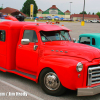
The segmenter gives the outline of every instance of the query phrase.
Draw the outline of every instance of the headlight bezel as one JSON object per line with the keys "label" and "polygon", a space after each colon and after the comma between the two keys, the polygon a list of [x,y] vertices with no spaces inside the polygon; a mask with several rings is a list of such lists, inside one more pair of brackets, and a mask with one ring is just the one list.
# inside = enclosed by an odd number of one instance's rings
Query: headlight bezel
{"label": "headlight bezel", "polygon": [[80,62],[79,61],[76,67],[77,72],[81,72],[83,69],[83,64]]}

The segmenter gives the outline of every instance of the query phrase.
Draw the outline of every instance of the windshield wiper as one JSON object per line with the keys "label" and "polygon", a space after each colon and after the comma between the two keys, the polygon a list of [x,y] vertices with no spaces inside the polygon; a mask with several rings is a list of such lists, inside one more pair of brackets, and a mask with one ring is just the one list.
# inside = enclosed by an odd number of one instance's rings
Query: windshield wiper
{"label": "windshield wiper", "polygon": [[52,40],[46,36],[46,35],[41,32],[44,37],[48,40],[52,42]]}
{"label": "windshield wiper", "polygon": [[69,41],[69,39],[67,39],[64,35],[60,34],[66,39],[64,40],[68,40]]}

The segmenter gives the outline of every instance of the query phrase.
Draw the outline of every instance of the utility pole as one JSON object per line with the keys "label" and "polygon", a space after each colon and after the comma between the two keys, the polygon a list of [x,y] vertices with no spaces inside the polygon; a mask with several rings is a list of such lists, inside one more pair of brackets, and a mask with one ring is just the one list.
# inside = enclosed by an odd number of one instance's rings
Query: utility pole
{"label": "utility pole", "polygon": [[84,21],[84,17],[85,5],[85,0],[84,0],[83,11],[83,21],[81,21],[81,26],[84,26],[85,22]]}
{"label": "utility pole", "polygon": [[3,9],[3,5],[2,3],[2,7]]}
{"label": "utility pole", "polygon": [[69,2],[70,4],[70,16],[71,14],[71,3],[72,3],[74,2]]}
{"label": "utility pole", "polygon": [[85,5],[85,0],[84,0],[83,11],[83,20],[84,22],[84,17]]}

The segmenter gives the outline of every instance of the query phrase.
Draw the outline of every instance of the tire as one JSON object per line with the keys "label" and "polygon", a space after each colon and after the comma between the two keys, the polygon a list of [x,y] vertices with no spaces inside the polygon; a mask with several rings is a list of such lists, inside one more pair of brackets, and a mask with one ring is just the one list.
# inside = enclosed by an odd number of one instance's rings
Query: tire
{"label": "tire", "polygon": [[61,85],[63,84],[61,84],[59,79],[55,72],[52,70],[48,68],[46,69],[44,69],[41,73],[39,78],[39,82],[43,91],[48,94],[51,95],[55,96],[59,96],[65,93],[66,89],[66,88]]}

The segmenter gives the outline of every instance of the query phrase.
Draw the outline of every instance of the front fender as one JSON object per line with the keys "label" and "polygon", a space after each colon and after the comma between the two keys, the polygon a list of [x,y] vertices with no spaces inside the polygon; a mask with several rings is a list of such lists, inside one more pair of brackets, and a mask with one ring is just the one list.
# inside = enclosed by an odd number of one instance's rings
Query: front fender
{"label": "front fender", "polygon": [[[41,71],[42,70],[47,67],[52,69],[58,76],[60,80],[60,81],[65,88],[66,86],[66,88],[74,90],[78,88],[78,87],[82,87],[83,83],[82,85],[83,81],[83,75],[84,67],[83,70],[81,72],[77,72],[76,67],[78,62],[82,61],[83,59],[73,57],[59,56],[53,57],[55,56],[47,56],[49,57],[44,57],[40,59],[39,64],[39,74]],[[79,76],[80,73],[80,78]]]}

